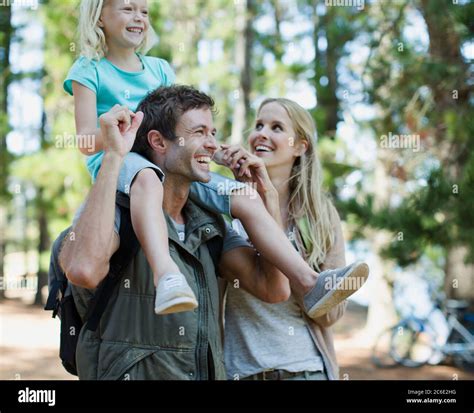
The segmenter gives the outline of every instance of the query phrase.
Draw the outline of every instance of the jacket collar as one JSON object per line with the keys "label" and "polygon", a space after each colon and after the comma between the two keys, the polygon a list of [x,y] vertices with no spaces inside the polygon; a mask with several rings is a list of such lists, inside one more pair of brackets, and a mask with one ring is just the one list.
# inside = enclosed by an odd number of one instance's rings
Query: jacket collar
{"label": "jacket collar", "polygon": [[224,237],[223,219],[218,215],[207,210],[197,205],[188,198],[183,209],[183,213],[186,225],[185,229],[186,233],[184,242],[180,240],[173,222],[168,214],[164,213],[167,223],[169,239],[182,247],[192,254],[194,254],[201,244],[216,236]]}

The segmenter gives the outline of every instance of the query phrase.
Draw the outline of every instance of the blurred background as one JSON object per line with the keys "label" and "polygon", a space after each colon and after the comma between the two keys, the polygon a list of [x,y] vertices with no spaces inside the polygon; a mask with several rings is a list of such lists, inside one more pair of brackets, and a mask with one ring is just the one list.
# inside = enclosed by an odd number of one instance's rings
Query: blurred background
{"label": "blurred background", "polygon": [[[371,362],[372,348],[383,331],[410,316],[431,324],[435,337],[450,335],[447,302],[456,307],[455,317],[472,333],[474,290],[474,112],[473,107],[474,3],[462,0],[149,0],[151,22],[159,36],[159,44],[148,54],[168,59],[176,70],[178,83],[191,84],[210,93],[216,100],[219,113],[215,118],[221,142],[245,143],[257,106],[266,97],[289,97],[309,110],[317,123],[319,152],[324,168],[325,183],[344,222],[348,261],[365,258],[372,270],[369,282],[352,298],[346,316],[334,326],[342,379],[441,379],[474,378],[473,370],[446,356],[416,369],[398,365],[385,370]],[[50,243],[68,226],[91,185],[82,154],[76,148],[72,98],[63,91],[62,82],[79,52],[76,35],[79,0],[3,0],[0,7],[0,379],[73,379],[62,368],[58,359],[59,321],[43,310],[46,293]],[[437,313],[438,322],[429,321]]]}

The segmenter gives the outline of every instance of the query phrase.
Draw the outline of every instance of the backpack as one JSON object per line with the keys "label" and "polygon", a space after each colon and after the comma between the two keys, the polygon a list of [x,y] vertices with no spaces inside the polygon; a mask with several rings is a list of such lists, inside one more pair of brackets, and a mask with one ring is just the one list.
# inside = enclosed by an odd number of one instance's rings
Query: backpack
{"label": "backpack", "polygon": [[60,335],[60,358],[64,367],[70,374],[77,375],[76,358],[76,349],[80,331],[84,327],[92,331],[97,329],[102,315],[106,308],[107,304],[122,276],[122,272],[138,250],[139,244],[134,233],[131,222],[128,199],[121,193],[117,193],[116,203],[120,210],[121,222],[119,233],[120,239],[120,246],[111,258],[109,272],[98,287],[89,304],[84,320],[80,316],[75,304],[70,285],[59,263],[59,253],[65,237],[70,233],[71,227],[62,232],[53,244],[51,254],[49,271],[48,275],[49,295],[45,306],[45,310],[53,311],[52,318],[58,316],[61,322]]}
{"label": "backpack", "polygon": [[[109,272],[100,284],[90,302],[83,320],[79,314],[73,296],[70,284],[59,263],[60,250],[65,237],[69,235],[72,226],[62,232],[54,242],[52,246],[48,279],[49,292],[47,301],[44,309],[52,312],[52,318],[58,316],[61,322],[60,331],[60,349],[59,354],[63,367],[71,374],[77,376],[76,355],[76,350],[80,332],[83,327],[95,332],[110,299],[119,283],[128,264],[138,251],[139,243],[132,228],[129,206],[129,198],[117,191],[116,204],[120,210],[121,222],[119,231],[120,241],[120,246],[111,258]],[[207,242],[209,250],[216,272],[222,251],[223,241],[222,237],[214,237]]]}

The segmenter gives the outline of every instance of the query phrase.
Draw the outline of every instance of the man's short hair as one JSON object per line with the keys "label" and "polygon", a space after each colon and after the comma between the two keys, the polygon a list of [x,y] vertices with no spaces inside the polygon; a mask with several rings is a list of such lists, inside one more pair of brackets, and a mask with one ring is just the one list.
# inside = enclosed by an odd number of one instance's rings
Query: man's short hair
{"label": "man's short hair", "polygon": [[160,87],[149,93],[138,105],[137,110],[144,112],[144,118],[137,132],[137,135],[132,150],[151,160],[152,149],[148,142],[147,135],[150,130],[156,130],[160,132],[165,139],[173,140],[177,139],[176,133],[176,127],[182,115],[189,110],[207,108],[215,113],[215,102],[211,97],[191,86],[181,85],[174,85],[172,86]]}

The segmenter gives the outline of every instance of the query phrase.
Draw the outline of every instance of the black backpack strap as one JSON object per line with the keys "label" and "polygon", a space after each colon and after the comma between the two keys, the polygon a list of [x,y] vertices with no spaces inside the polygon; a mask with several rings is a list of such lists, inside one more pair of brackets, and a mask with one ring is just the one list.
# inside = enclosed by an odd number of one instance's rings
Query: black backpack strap
{"label": "black backpack strap", "polygon": [[57,315],[61,299],[65,296],[68,283],[63,271],[59,263],[59,256],[65,237],[69,235],[72,228],[72,226],[61,232],[61,233],[53,243],[51,250],[50,263],[48,275],[48,289],[49,291],[47,301],[44,309],[48,311],[53,311],[53,318]]}
{"label": "black backpack strap", "polygon": [[99,324],[101,317],[104,312],[111,297],[123,275],[123,271],[137,252],[139,247],[139,243],[133,230],[130,214],[128,197],[120,193],[117,193],[116,203],[120,210],[121,221],[119,233],[120,239],[120,245],[118,249],[111,258],[109,272],[98,288],[91,301],[86,316],[86,328],[92,331],[96,330]]}

